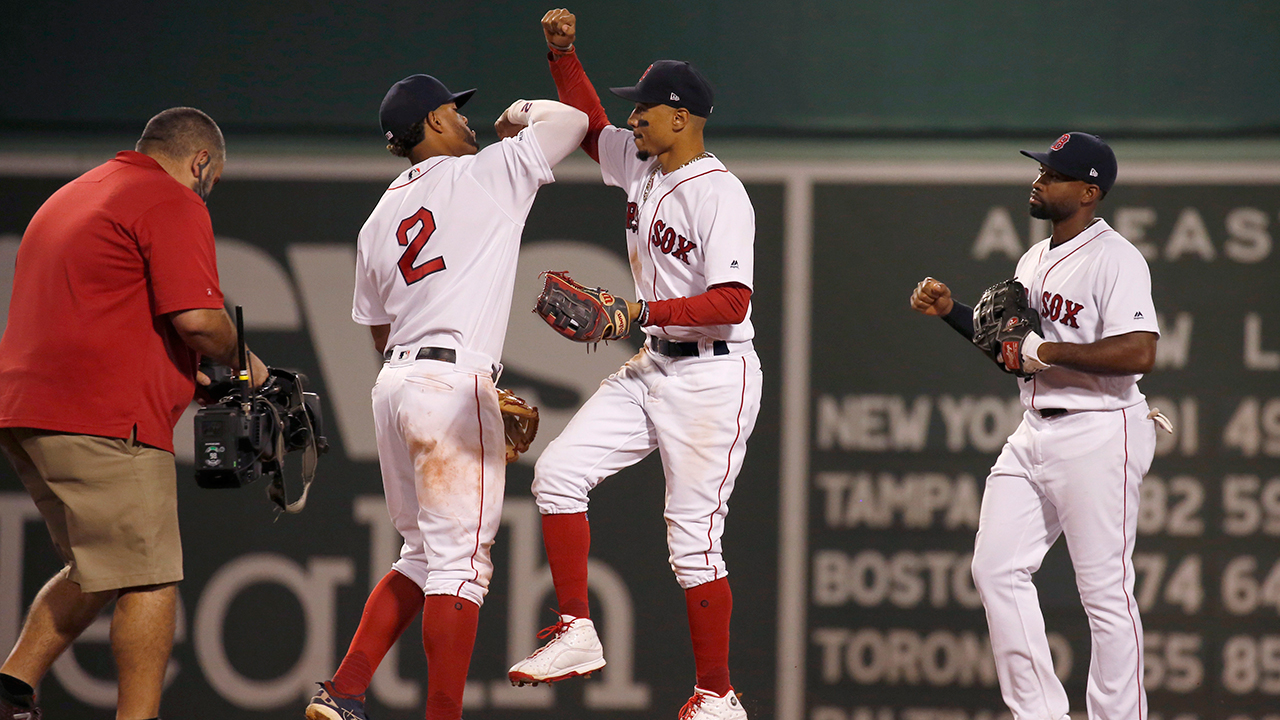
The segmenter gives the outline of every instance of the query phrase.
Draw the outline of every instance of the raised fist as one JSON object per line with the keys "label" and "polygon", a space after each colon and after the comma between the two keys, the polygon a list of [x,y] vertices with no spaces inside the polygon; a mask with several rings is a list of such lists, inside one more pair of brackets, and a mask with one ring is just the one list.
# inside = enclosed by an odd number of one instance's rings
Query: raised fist
{"label": "raised fist", "polygon": [[557,8],[547,12],[542,19],[544,35],[549,46],[558,50],[567,50],[573,45],[576,34],[576,20],[574,14],[563,8]]}
{"label": "raised fist", "polygon": [[939,316],[947,315],[953,307],[953,302],[949,288],[941,282],[931,277],[927,277],[917,285],[912,294],[910,301],[912,308],[926,315]]}

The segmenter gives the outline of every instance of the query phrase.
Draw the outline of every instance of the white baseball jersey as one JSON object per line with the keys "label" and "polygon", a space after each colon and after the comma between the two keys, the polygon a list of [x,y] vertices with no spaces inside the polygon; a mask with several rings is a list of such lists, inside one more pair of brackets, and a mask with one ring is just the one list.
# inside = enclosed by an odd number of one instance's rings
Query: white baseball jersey
{"label": "white baseball jersey", "polygon": [[[1041,314],[1042,334],[1046,340],[1083,344],[1136,331],[1159,333],[1156,314],[1152,300],[1149,267],[1138,249],[1100,218],[1074,238],[1052,249],[1048,238],[1036,244],[1018,262],[1015,278],[1028,289],[1030,306]],[[1027,409],[1112,410],[1132,406],[1144,399],[1136,384],[1142,375],[1105,376],[1054,366],[1034,375],[1028,382],[1019,383],[1022,403]]]}
{"label": "white baseball jersey", "polygon": [[[700,295],[713,285],[734,282],[753,288],[755,219],[753,207],[742,183],[715,157],[707,156],[666,175],[655,157],[643,162],[636,157],[634,137],[629,128],[605,127],[599,138],[599,159],[604,182],[627,191],[627,246],[637,297],[649,301]],[[677,341],[695,341],[705,338],[735,342],[752,340],[754,333],[749,311],[741,324],[695,327],[671,326],[645,326],[646,334]]]}
{"label": "white baseball jersey", "polygon": [[391,325],[386,347],[428,345],[481,352],[496,363],[501,359],[522,230],[538,189],[555,178],[533,132],[527,127],[515,137],[490,145],[471,157],[432,157],[406,170],[391,184],[360,231],[357,249],[355,291],[352,318],[365,325]]}
{"label": "white baseball jersey", "polygon": [[[1089,618],[1092,652],[1086,694],[1088,717],[1145,719],[1147,709],[1143,684],[1143,630],[1134,593],[1135,573],[1133,561],[1141,483],[1155,452],[1155,428],[1137,384],[1140,375],[1112,376],[1092,374],[1055,366],[1019,383],[1025,418],[1005,445],[986,482],[972,566],[973,578],[985,608],[1002,696],[1016,717],[1058,720],[1070,710],[1067,694],[1054,672],[1045,626],[1032,578],[1048,550],[1065,534],[1081,600]],[[1029,249],[1017,266],[1016,278],[1028,289],[1031,306],[1039,311],[1045,340],[1084,344],[1136,331],[1158,332],[1148,266],[1138,250],[1100,219],[1074,238],[1052,249],[1048,238]],[[1060,409],[1075,411],[1043,417],[1037,410]]]}
{"label": "white baseball jersey", "polygon": [[[493,570],[489,550],[500,524],[505,475],[503,428],[492,369],[501,356],[524,221],[540,186],[554,180],[550,165],[531,128],[489,147],[470,157],[435,156],[417,164],[395,179],[364,225],[358,238],[353,318],[364,325],[391,325],[386,347],[389,353],[372,393],[380,465],[389,514],[404,543],[393,568],[419,585],[426,594],[456,595],[482,605]],[[454,350],[449,360],[416,357],[421,345]]]}
{"label": "white baseball jersey", "polygon": [[[586,512],[589,492],[609,475],[638,462],[660,446],[667,483],[665,510],[670,563],[680,585],[687,589],[728,575],[720,547],[728,505],[759,410],[763,379],[759,359],[748,341],[754,337],[748,314],[742,324],[698,327],[645,327],[646,333],[682,343],[707,339],[729,341],[729,354],[713,355],[703,342],[700,356],[672,358],[646,348],[606,380],[538,459],[532,488],[542,514]],[[633,133],[609,126],[600,135],[599,154],[604,182],[628,190],[627,245],[638,297],[652,301],[703,294],[710,286],[734,281],[752,288],[754,245],[754,212],[742,184],[713,156],[693,162],[665,176],[654,158],[643,162],[636,158]],[[696,418],[697,432],[688,430]]]}

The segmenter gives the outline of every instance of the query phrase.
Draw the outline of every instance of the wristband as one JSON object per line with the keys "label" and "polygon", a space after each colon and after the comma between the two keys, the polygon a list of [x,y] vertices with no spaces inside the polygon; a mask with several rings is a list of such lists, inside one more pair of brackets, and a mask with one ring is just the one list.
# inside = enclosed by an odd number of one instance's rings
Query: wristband
{"label": "wristband", "polygon": [[547,44],[549,49],[552,54],[559,56],[569,55],[574,53],[574,45],[571,43],[568,47],[563,48],[554,45],[549,42]]}
{"label": "wristband", "polygon": [[535,101],[531,101],[521,99],[516,101],[503,113],[508,121],[517,126],[527,127],[530,123],[529,115]]}
{"label": "wristband", "polygon": [[639,301],[641,308],[636,321],[642,327],[648,325],[649,313],[649,306],[647,302],[641,299]]}
{"label": "wristband", "polygon": [[1045,362],[1038,356],[1038,351],[1041,345],[1045,342],[1044,338],[1032,331],[1026,335],[1021,344],[1021,353],[1023,357],[1023,366],[1026,371],[1034,373],[1052,366]]}

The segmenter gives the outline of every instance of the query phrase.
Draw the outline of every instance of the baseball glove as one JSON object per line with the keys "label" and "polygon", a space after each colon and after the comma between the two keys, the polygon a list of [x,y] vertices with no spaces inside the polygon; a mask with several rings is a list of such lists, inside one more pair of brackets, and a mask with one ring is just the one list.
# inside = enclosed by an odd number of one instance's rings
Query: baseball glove
{"label": "baseball glove", "polygon": [[504,424],[506,447],[506,460],[508,464],[517,460],[521,453],[527,452],[537,433],[539,417],[537,408],[529,405],[526,401],[505,389],[498,389],[500,407]]}
{"label": "baseball glove", "polygon": [[1030,333],[1041,334],[1040,315],[1029,307],[1026,290],[1022,284],[1014,278],[994,285],[985,291],[973,311],[974,328],[975,332],[972,342],[997,364],[1004,371],[1022,377],[1029,377],[1044,366],[1040,365],[1034,369],[1027,367],[1023,360],[1023,343]]}
{"label": "baseball glove", "polygon": [[626,301],[600,288],[588,288],[572,280],[566,271],[549,271],[542,273],[544,287],[537,300],[533,311],[557,332],[573,341],[587,343],[623,339],[629,335],[631,324]]}

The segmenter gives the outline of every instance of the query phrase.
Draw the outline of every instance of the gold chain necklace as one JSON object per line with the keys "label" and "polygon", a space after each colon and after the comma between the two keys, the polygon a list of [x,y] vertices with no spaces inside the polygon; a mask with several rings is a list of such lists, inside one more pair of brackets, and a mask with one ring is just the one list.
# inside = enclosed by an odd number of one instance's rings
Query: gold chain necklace
{"label": "gold chain necklace", "polygon": [[[655,177],[661,169],[660,163],[654,166],[650,173],[642,194],[642,204],[647,201],[654,184]],[[696,161],[706,158],[713,157],[709,152],[705,151],[690,159],[671,172],[671,175]]]}

